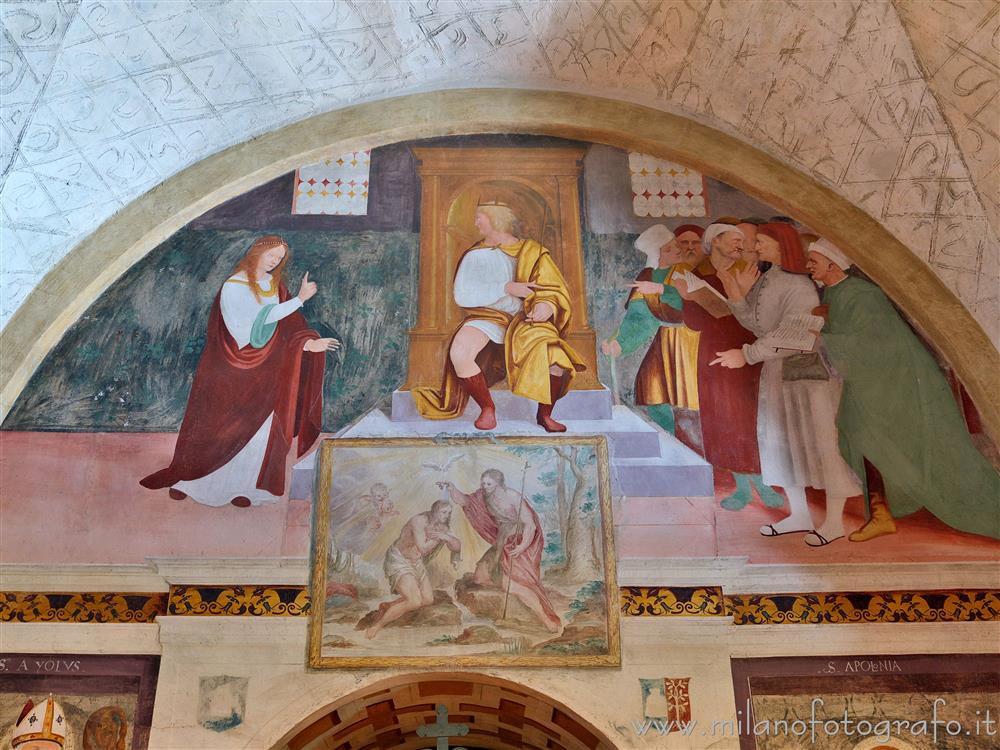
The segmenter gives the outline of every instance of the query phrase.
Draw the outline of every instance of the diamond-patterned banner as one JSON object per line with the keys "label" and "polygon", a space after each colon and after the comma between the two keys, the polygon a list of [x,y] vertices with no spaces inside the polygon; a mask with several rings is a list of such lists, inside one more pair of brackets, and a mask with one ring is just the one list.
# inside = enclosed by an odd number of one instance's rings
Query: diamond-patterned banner
{"label": "diamond-patterned banner", "polygon": [[300,167],[296,170],[295,185],[292,203],[292,214],[327,215],[367,215],[369,182],[370,150],[352,152],[331,158],[318,163]]}
{"label": "diamond-patterned banner", "polygon": [[651,217],[689,216],[702,217],[707,215],[708,208],[704,178],[702,174],[682,165],[632,151],[629,156],[634,214],[638,216]]}

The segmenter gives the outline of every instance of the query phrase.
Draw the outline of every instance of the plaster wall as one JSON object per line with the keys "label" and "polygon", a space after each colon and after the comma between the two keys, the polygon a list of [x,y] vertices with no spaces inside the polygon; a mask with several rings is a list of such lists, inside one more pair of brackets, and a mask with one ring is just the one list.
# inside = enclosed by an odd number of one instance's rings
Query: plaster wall
{"label": "plaster wall", "polygon": [[[922,49],[932,63],[940,58],[940,39],[919,31],[932,22],[919,4],[901,2],[915,45],[894,4],[885,0],[859,3],[747,1],[594,3],[583,0],[476,4],[255,2],[223,3],[64,1],[7,3],[1,18],[7,42],[0,164],[0,208],[5,225],[1,318],[5,322],[63,256],[116,212],[172,175],[217,151],[316,114],[404,93],[472,86],[580,91],[643,104],[690,118],[750,143],[826,185],[879,221],[952,290],[996,343],[999,332],[1000,249],[980,189],[996,171],[996,141],[989,128],[965,127],[967,112],[986,124],[996,108],[996,74],[987,57],[998,14],[975,4],[948,28],[964,52],[946,58],[953,66],[921,64]],[[948,119],[934,94],[966,68],[954,61],[975,65],[974,97],[959,86],[946,100]]]}
{"label": "plaster wall", "polygon": [[[563,703],[607,735],[619,748],[737,749],[738,739],[711,732],[712,723],[737,720],[729,659],[742,657],[930,653],[992,653],[1000,636],[1000,623],[797,626],[734,626],[722,618],[625,618],[622,623],[623,661],[621,669],[560,670],[490,669],[478,671],[530,686]],[[309,672],[304,667],[306,620],[299,618],[162,617],[154,625],[5,624],[3,639],[5,651],[65,653],[160,653],[161,661],[150,748],[159,750],[201,747],[222,750],[241,748],[277,749],[299,727],[341,698],[365,686],[405,672],[391,670],[367,672],[343,671]],[[693,717],[699,724],[693,735],[637,736],[633,723],[643,721],[640,678],[657,679],[665,677],[689,677]],[[246,712],[240,725],[221,733],[206,729],[197,723],[200,678],[223,675],[248,678]]]}

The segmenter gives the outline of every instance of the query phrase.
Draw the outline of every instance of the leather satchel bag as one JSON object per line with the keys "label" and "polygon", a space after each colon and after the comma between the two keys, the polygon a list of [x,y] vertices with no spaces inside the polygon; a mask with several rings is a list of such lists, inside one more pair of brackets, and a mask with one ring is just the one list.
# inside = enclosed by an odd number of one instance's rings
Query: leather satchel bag
{"label": "leather satchel bag", "polygon": [[807,381],[826,381],[830,380],[830,374],[819,352],[808,352],[804,353],[791,355],[782,359],[782,380],[786,382]]}

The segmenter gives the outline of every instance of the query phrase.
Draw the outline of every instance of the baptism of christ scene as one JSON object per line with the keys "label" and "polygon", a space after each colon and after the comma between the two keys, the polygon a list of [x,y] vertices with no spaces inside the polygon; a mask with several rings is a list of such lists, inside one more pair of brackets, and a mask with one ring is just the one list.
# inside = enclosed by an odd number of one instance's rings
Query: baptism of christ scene
{"label": "baptism of christ scene", "polygon": [[314,666],[385,664],[386,659],[470,658],[485,663],[510,663],[609,664],[617,663],[617,611],[608,594],[616,592],[607,486],[607,453],[603,438],[561,438],[480,440],[335,440],[323,444],[318,497],[329,501],[317,509],[313,548],[327,550],[324,565],[314,567],[313,644]]}

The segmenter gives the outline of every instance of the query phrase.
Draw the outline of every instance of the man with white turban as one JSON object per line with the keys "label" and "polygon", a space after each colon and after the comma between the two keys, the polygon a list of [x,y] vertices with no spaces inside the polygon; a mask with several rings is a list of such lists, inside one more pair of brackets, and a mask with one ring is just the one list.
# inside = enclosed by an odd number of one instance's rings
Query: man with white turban
{"label": "man with white turban", "polygon": [[[637,250],[646,256],[646,264],[630,287],[632,291],[626,304],[627,312],[615,336],[602,343],[602,352],[613,357],[630,354],[645,345],[647,352],[636,374],[634,396],[635,405],[646,406],[651,419],[670,433],[675,433],[674,407],[698,410],[697,373],[697,354],[699,334],[683,325],[683,300],[672,283],[676,272],[692,269],[684,261],[685,254],[675,236],[666,226],[658,224],[650,227],[640,234],[634,243]],[[686,224],[678,233],[696,236]]]}
{"label": "man with white turban", "polygon": [[[816,253],[823,256],[825,260],[830,261],[843,271],[847,271],[853,264],[845,253],[832,243],[822,237],[808,245],[807,252],[811,254]],[[814,265],[818,267],[821,265],[818,258]],[[846,274],[842,275],[846,278]]]}
{"label": "man with white turban", "polygon": [[[770,507],[783,507],[785,498],[761,481],[757,437],[757,403],[761,367],[757,365],[734,369],[710,367],[710,362],[723,352],[753,343],[756,337],[741,325],[731,313],[717,319],[692,299],[683,280],[674,282],[684,300],[683,319],[686,326],[700,333],[697,377],[704,456],[713,466],[732,472],[737,489],[721,501],[722,508],[739,511],[752,501],[754,485],[763,503]],[[709,262],[690,272],[724,295],[724,289],[717,271],[742,271],[747,265],[740,259],[745,235],[736,225],[718,222],[705,229],[702,243]]]}
{"label": "man with white turban", "polygon": [[809,245],[807,268],[812,278],[824,287],[823,305],[814,312],[828,318],[821,334],[827,353],[844,382],[837,422],[842,455],[858,476],[864,478],[869,507],[869,521],[848,538],[858,543],[897,531],[889,505],[897,517],[925,508],[956,530],[1000,538],[1000,475],[974,446],[947,381],[935,360],[878,286],[846,273],[852,262],[842,250],[823,238]]}

